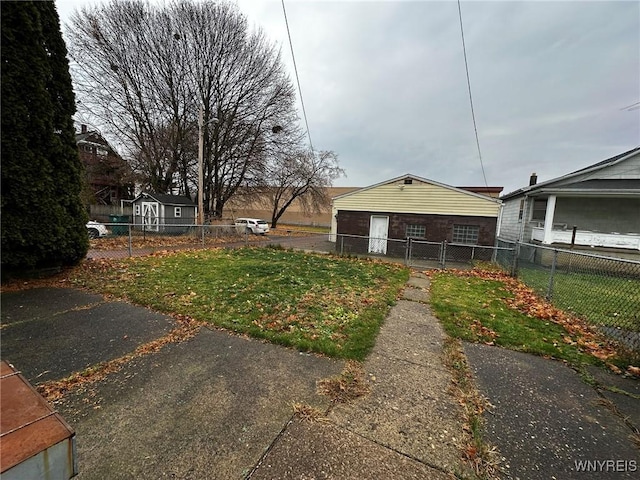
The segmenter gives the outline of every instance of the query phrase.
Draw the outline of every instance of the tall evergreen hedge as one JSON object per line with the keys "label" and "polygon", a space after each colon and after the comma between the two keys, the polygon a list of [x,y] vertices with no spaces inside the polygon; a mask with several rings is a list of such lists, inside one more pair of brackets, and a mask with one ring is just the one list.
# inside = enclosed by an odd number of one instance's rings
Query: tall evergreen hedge
{"label": "tall evergreen hedge", "polygon": [[85,256],[88,248],[88,239],[85,225],[87,217],[80,198],[83,171],[76,144],[72,116],[75,111],[75,103],[65,46],[54,2],[3,2],[1,6],[1,128],[1,248],[1,257],[3,273],[76,264]]}

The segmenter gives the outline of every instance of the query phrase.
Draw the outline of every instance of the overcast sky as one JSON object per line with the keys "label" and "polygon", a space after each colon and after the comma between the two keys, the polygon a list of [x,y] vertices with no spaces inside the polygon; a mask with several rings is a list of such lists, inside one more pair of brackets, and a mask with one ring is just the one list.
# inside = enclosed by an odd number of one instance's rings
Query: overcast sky
{"label": "overcast sky", "polygon": [[[335,186],[366,186],[408,173],[456,186],[484,186],[472,121],[457,6],[456,1],[318,1],[284,0],[314,149],[335,151],[348,177],[337,180]],[[517,2],[461,2],[469,71],[480,146],[488,184],[505,188],[503,194],[526,185],[532,171],[543,181],[568,173],[640,145],[640,1]],[[281,0],[244,0],[237,3],[253,25],[263,29],[272,40],[281,46],[284,63],[295,81]],[[63,25],[78,5],[97,3],[91,0],[56,0]]]}

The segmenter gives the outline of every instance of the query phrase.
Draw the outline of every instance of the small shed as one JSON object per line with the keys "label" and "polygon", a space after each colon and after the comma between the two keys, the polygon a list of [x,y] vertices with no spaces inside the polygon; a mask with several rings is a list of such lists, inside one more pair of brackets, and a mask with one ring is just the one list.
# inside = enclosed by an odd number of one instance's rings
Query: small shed
{"label": "small shed", "polygon": [[470,191],[471,187],[460,188],[447,185],[414,175],[408,174],[387,181],[335,197],[333,201],[332,238],[338,236],[369,237],[368,241],[357,249],[370,253],[388,254],[387,248],[395,244],[392,240],[404,240],[410,237],[417,240],[437,242],[445,241],[462,244],[494,246],[501,200]]}
{"label": "small shed", "polygon": [[145,192],[136,197],[132,202],[133,210],[133,225],[143,227],[148,231],[171,233],[177,234],[185,232],[190,226],[195,224],[197,215],[197,206],[190,198],[183,196],[151,193]]}

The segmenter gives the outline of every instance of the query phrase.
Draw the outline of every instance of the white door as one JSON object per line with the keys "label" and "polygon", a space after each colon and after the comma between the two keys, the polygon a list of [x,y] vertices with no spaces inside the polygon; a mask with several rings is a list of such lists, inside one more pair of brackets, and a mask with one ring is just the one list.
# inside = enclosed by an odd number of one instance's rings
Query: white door
{"label": "white door", "polygon": [[371,216],[370,222],[369,245],[368,253],[386,254],[387,250],[388,227],[389,221],[389,217],[385,216]]}
{"label": "white door", "polygon": [[142,221],[143,225],[145,225],[147,230],[158,231],[158,203],[154,202],[142,202]]}

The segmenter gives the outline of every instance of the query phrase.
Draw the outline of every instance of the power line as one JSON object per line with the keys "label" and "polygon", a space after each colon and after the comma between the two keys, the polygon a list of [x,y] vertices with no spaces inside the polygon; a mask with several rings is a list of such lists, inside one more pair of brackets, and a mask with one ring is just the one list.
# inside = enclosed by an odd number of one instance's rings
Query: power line
{"label": "power line", "polygon": [[458,7],[460,24],[464,59],[470,104],[473,123],[476,141],[480,164],[485,185],[488,189],[488,185],[482,158],[476,122],[471,89],[469,72],[467,58],[463,27],[461,8],[460,4],[460,0],[457,1]]}
{"label": "power line", "polygon": [[286,10],[284,0],[282,0],[282,5],[286,27],[290,46],[294,69],[297,84],[300,97],[300,100],[304,119],[310,146],[312,152],[314,151],[310,133],[302,92],[297,69],[290,31],[286,13]]}

